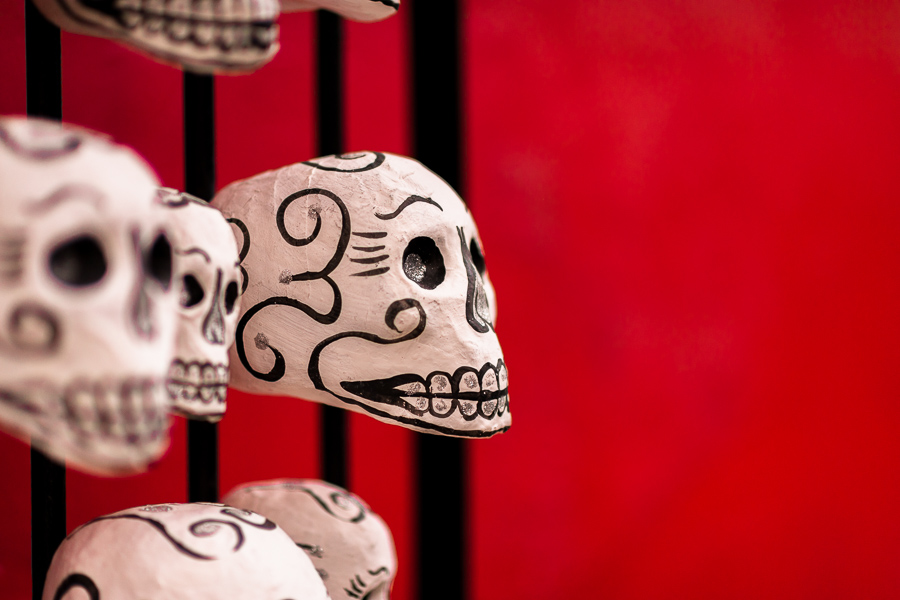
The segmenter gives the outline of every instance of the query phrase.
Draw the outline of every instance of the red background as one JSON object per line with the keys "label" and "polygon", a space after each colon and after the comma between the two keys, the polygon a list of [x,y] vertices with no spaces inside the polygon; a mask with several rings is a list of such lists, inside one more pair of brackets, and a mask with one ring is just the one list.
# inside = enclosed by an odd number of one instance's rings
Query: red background
{"label": "red background", "polygon": [[[470,442],[470,567],[472,600],[571,598],[900,598],[900,202],[900,7],[890,2],[628,1],[469,0],[464,2],[467,198],[476,213],[499,300],[498,330],[510,368],[514,427],[500,438]],[[105,40],[63,34],[64,119],[106,132],[141,151],[169,186],[182,186],[181,75]],[[308,14],[282,18],[282,50],[274,62],[253,75],[217,79],[218,185],[313,156],[312,20]],[[348,148],[409,152],[406,15],[380,24],[348,26]],[[309,403],[232,394],[221,430],[222,491],[255,478],[317,475],[317,408]],[[395,534],[401,564],[394,598],[411,600],[417,557],[413,555],[412,437],[407,431],[353,415],[351,487],[385,517]],[[69,472],[69,529],[96,515],[143,503],[185,500],[184,426],[178,423],[169,455],[149,475],[108,481]],[[28,599],[29,509],[27,446],[0,434],[0,597]],[[24,112],[24,55],[21,1],[0,0],[0,113]]]}

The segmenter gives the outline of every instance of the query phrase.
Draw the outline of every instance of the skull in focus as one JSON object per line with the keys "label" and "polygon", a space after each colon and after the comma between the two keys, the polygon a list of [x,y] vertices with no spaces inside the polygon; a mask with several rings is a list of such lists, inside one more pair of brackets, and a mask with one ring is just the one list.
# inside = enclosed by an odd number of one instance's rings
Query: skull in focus
{"label": "skull in focus", "polygon": [[230,226],[219,211],[193,196],[168,188],[159,188],[161,203],[170,210],[169,226],[174,254],[174,285],[179,298],[179,317],[176,338],[175,354],[170,367],[167,388],[171,398],[173,412],[189,418],[217,421],[224,416],[229,369],[228,349],[233,342],[238,313],[240,272],[238,252]]}
{"label": "skull in focus", "polygon": [[495,301],[475,223],[464,203],[448,184],[415,160],[395,155],[365,152],[320,158],[271,171],[226,186],[213,201],[232,224],[242,250],[242,266],[247,278],[232,356],[231,386],[251,393],[292,396],[343,407],[423,432],[464,437],[487,437],[506,430],[510,424],[506,368],[494,327]]}
{"label": "skull in focus", "polygon": [[225,504],[257,513],[277,523],[297,545],[305,550],[322,577],[332,600],[388,600],[397,567],[396,553],[391,533],[384,521],[358,497],[339,487],[318,480],[287,479],[246,484],[230,492],[223,500]]}
{"label": "skull in focus", "polygon": [[169,402],[163,384],[171,359],[175,328],[175,309],[171,283],[172,259],[165,212],[156,201],[157,178],[135,153],[92,133],[46,121],[20,118],[4,118],[0,120],[0,282],[0,426],[52,456],[83,470],[105,475],[142,471],[162,454],[167,445]]}
{"label": "skull in focus", "polygon": [[308,557],[282,530],[269,520],[254,513],[217,504],[195,503],[191,504],[158,504],[129,509],[95,519],[81,526],[67,537],[54,555],[43,590],[43,600],[281,600],[327,600],[327,591]]}

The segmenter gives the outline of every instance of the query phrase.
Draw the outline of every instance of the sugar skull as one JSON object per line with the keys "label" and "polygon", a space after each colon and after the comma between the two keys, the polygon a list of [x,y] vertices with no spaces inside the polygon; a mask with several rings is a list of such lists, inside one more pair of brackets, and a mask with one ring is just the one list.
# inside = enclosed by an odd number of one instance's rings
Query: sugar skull
{"label": "sugar skull", "polygon": [[341,488],[321,481],[296,479],[246,484],[230,492],[223,500],[225,504],[255,512],[277,523],[300,548],[304,549],[321,575],[332,600],[388,600],[397,565],[396,554],[391,533],[384,521],[358,497]]}
{"label": "sugar skull", "polygon": [[175,355],[170,366],[167,387],[174,412],[189,418],[217,421],[224,415],[229,369],[228,349],[233,342],[238,313],[240,275],[238,252],[230,226],[219,211],[196,197],[168,188],[159,188],[161,204],[169,209],[169,226],[174,254],[174,285],[179,298],[179,317],[176,338]]}
{"label": "sugar skull", "polygon": [[271,171],[228,185],[212,201],[231,222],[239,242],[246,284],[232,357],[231,386],[254,393],[300,397],[361,412],[420,431],[462,437],[486,437],[509,429],[510,419],[507,390],[507,370],[494,329],[495,301],[475,223],[463,202],[447,183],[416,161],[396,155],[369,152],[325,157]]}
{"label": "sugar skull", "polygon": [[51,456],[89,472],[112,474],[140,471],[160,456],[167,446],[168,400],[163,384],[171,360],[175,328],[175,310],[171,282],[171,249],[163,210],[156,200],[157,179],[146,164],[131,151],[85,131],[40,120],[0,118],[0,322],[0,427],[32,443]]}
{"label": "sugar skull", "polygon": [[176,64],[194,72],[209,73],[215,71],[251,71],[271,60],[278,51],[278,30],[276,22],[279,14],[279,0],[34,0],[36,4],[46,17],[63,29],[72,32],[113,39],[144,52],[164,62]]}
{"label": "sugar skull", "polygon": [[48,572],[42,596],[43,600],[265,600],[327,600],[327,592],[309,558],[282,530],[271,521],[254,513],[217,504],[158,504],[129,509],[95,519],[81,526],[65,539],[55,554]]}
{"label": "sugar skull", "polygon": [[363,22],[372,22],[381,20],[391,16],[396,13],[400,5],[400,0],[282,0],[281,5],[283,12],[305,11],[319,9],[325,9],[336,13],[348,19]]}

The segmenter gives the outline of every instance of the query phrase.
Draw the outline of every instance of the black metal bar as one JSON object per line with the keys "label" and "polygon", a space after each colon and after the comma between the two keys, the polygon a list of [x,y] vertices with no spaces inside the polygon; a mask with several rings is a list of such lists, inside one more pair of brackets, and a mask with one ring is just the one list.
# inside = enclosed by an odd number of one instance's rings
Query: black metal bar
{"label": "black metal bar", "polygon": [[[65,466],[51,460],[32,446],[30,454],[31,486],[31,546],[32,598],[40,600],[47,572],[54,553],[66,535],[66,503]],[[62,115],[60,30],[56,26],[47,21],[30,0],[25,1],[26,83],[26,109],[29,116],[61,120]]]}
{"label": "black metal bar", "polygon": [[[185,72],[183,79],[185,191],[209,202],[215,194],[215,129],[214,106],[214,77],[210,75],[201,75]],[[189,420],[187,424],[187,457],[188,499],[192,502],[216,502],[219,498],[218,454],[218,424]]]}
{"label": "black metal bar", "polygon": [[[341,18],[333,13],[319,10],[316,16],[317,35],[316,41],[317,99],[317,151],[319,155],[337,154],[343,151],[344,126],[343,113],[343,24]],[[320,414],[320,468],[323,479],[345,488],[349,487],[347,413],[342,409],[323,405]]]}
{"label": "black metal bar", "polygon": [[[413,145],[415,157],[462,193],[462,108],[459,0],[417,0],[412,7],[412,71]],[[433,600],[461,600],[467,596],[468,570],[465,560],[467,543],[467,490],[466,445],[464,440],[417,433],[416,437],[417,481],[417,512],[418,598]]]}

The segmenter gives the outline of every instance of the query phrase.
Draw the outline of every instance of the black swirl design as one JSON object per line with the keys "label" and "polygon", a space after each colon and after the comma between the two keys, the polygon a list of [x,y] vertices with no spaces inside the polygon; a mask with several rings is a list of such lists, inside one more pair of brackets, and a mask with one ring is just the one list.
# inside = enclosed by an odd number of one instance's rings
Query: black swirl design
{"label": "black swirl design", "polygon": [[394,339],[384,338],[371,333],[354,331],[342,332],[325,339],[316,346],[311,354],[308,366],[308,375],[316,389],[328,392],[340,400],[360,407],[372,414],[410,424],[423,425],[418,421],[390,414],[361,401],[360,399],[343,396],[327,388],[323,381],[320,371],[319,363],[321,354],[328,346],[340,340],[348,338],[359,338],[376,344],[385,345],[399,343],[416,338],[424,331],[426,324],[426,314],[420,303],[414,299],[407,298],[393,302],[388,308],[385,315],[385,323],[390,329],[400,332],[395,323],[397,316],[403,311],[416,308],[419,318],[418,323],[411,331]]}
{"label": "black swirl design", "polygon": [[[9,318],[9,326],[10,342],[16,351],[37,354],[52,354],[58,349],[60,341],[60,332],[59,321],[55,315],[43,307],[33,304],[25,304],[17,307],[11,314]],[[44,333],[38,340],[28,333],[35,323],[39,323]],[[33,325],[27,328],[28,323]]]}
{"label": "black swirl design", "polygon": [[72,573],[61,582],[53,596],[54,600],[61,600],[66,593],[72,589],[78,587],[86,591],[91,600],[100,600],[100,593],[97,586],[93,580],[86,575],[79,573]]}
{"label": "black swirl design", "polygon": [[[189,557],[199,560],[217,560],[216,556],[208,555],[190,548],[173,536],[162,522],[145,516],[132,514],[116,514],[96,518],[85,525],[87,526],[101,521],[123,519],[140,521],[149,525],[159,532],[175,549]],[[240,526],[232,522],[220,519],[209,518],[198,521],[189,526],[188,531],[195,537],[201,538],[215,535],[218,531],[220,526],[226,526],[232,529],[236,538],[232,551],[237,552],[242,546],[244,542],[244,536]]]}
{"label": "black swirl design", "polygon": [[365,506],[353,495],[348,492],[340,490],[334,490],[324,499],[317,494],[313,489],[303,486],[292,487],[307,494],[315,500],[318,505],[330,515],[342,521],[350,523],[358,523],[365,519],[368,512]]}
{"label": "black swirl design", "polygon": [[[15,138],[6,128],[0,125],[0,141],[18,156],[28,159],[42,161],[57,159],[73,153],[81,146],[83,140],[77,133],[59,128],[58,134],[49,139],[20,140]],[[38,122],[48,128],[55,127],[48,122]]]}
{"label": "black swirl design", "polygon": [[349,212],[341,198],[329,190],[318,188],[310,188],[290,194],[282,202],[276,214],[276,225],[283,239],[292,246],[302,247],[315,241],[321,231],[321,218],[318,212],[312,212],[316,220],[313,233],[305,238],[296,238],[287,231],[285,216],[287,209],[291,203],[300,198],[311,195],[319,195],[330,199],[337,205],[341,213],[341,231],[334,253],[324,268],[318,271],[309,271],[291,275],[288,281],[300,281],[323,280],[332,288],[333,302],[331,309],[326,313],[319,312],[305,303],[287,296],[277,296],[268,298],[251,307],[241,316],[236,329],[236,350],[244,368],[256,378],[271,382],[278,381],[284,376],[286,365],[283,354],[276,348],[269,345],[267,337],[261,333],[256,336],[255,341],[258,348],[271,350],[274,357],[273,367],[267,372],[256,371],[249,363],[245,350],[244,331],[250,320],[260,311],[270,306],[287,306],[299,310],[320,324],[332,324],[339,318],[342,307],[342,300],[340,289],[330,276],[342,259],[349,243],[351,226]]}
{"label": "black swirl design", "polygon": [[[383,164],[386,158],[384,153],[374,152],[371,153],[374,157],[372,161],[361,166],[344,168],[326,166],[320,163],[313,161],[303,161],[303,164],[313,167],[320,170],[335,172],[354,173],[368,171],[376,168]],[[357,161],[370,153],[346,153],[342,154],[330,155],[316,160],[324,160],[330,158],[334,158],[343,161]]]}
{"label": "black swirl design", "polygon": [[[249,251],[250,245],[250,233],[245,223],[237,218],[227,218],[227,222],[235,225],[240,230],[242,235],[241,246],[239,253],[239,263],[242,263]],[[242,284],[241,295],[245,292],[249,283],[248,273],[242,264],[237,264],[242,274]]]}

